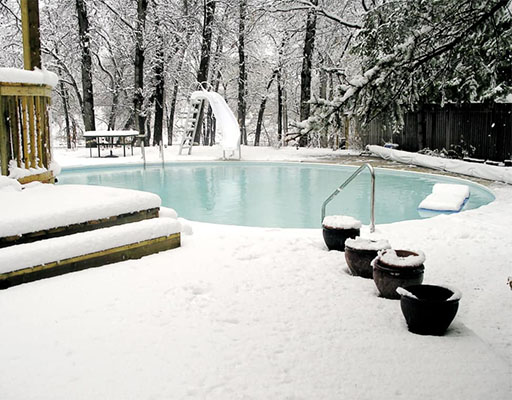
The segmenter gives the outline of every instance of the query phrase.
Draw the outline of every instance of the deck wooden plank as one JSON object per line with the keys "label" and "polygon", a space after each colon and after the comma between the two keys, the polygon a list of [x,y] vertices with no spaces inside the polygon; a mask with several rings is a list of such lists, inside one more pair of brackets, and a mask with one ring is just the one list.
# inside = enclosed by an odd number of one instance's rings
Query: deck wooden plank
{"label": "deck wooden plank", "polygon": [[10,287],[38,280],[95,267],[98,267],[131,259],[138,259],[144,256],[179,247],[181,243],[181,237],[180,233],[177,233],[143,241],[75,257],[29,268],[26,268],[6,273],[0,274],[0,289],[6,289]]}
{"label": "deck wooden plank", "polygon": [[157,218],[159,214],[159,208],[153,208],[130,213],[123,214],[101,219],[88,221],[82,223],[78,223],[67,226],[53,228],[36,232],[27,233],[20,236],[12,236],[0,238],[0,248],[23,243],[30,243],[39,240],[57,237],[109,227],[129,223],[141,221],[146,219]]}

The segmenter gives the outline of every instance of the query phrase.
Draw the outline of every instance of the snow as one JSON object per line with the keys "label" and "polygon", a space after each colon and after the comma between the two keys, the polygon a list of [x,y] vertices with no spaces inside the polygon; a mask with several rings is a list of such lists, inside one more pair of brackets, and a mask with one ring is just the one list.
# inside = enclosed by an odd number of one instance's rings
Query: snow
{"label": "snow", "polygon": [[512,184],[512,168],[495,166],[484,164],[469,163],[465,161],[461,160],[436,157],[420,154],[385,148],[381,146],[369,145],[367,147],[370,152],[387,160],[391,160],[406,164],[410,164],[464,175]]}
{"label": "snow", "polygon": [[353,217],[340,215],[333,215],[324,217],[322,224],[325,227],[333,229],[360,229],[361,225],[361,222]]}
{"label": "snow", "polygon": [[110,130],[111,131],[105,130],[96,130],[94,131],[85,131],[84,135],[82,136],[87,137],[126,137],[135,136],[139,134],[138,131],[132,130],[127,130],[117,131],[119,130],[114,131]]}
{"label": "snow", "polygon": [[459,212],[470,195],[470,191],[467,185],[437,183],[433,186],[432,193],[425,198],[418,206],[419,209],[442,211],[448,211]]}
{"label": "snow", "polygon": [[349,238],[345,241],[345,245],[352,249],[361,250],[378,250],[387,249],[391,248],[389,242],[385,239],[376,240],[363,238],[361,237],[356,237],[355,239]]}
{"label": "snow", "polygon": [[418,208],[427,210],[444,211],[450,211],[457,212],[461,210],[467,198],[466,197],[447,194],[438,194],[432,193],[425,198],[419,205]]}
{"label": "snow", "polygon": [[155,194],[133,190],[79,185],[47,185],[37,183],[33,185],[27,185],[23,191],[15,191],[1,192],[0,205],[0,237],[19,235],[30,232],[34,232],[113,216],[158,207],[162,204],[160,198]]}
{"label": "snow", "polygon": [[396,290],[397,293],[402,296],[410,297],[410,298],[418,300],[418,297],[404,288],[400,287],[399,286]]}
{"label": "snow", "polygon": [[84,232],[62,237],[48,239],[30,243],[15,245],[0,249],[0,273],[9,272],[71,258],[108,249],[174,234],[181,231],[181,225],[176,219],[166,218],[155,218],[139,222],[106,228],[99,230]]}
{"label": "snow", "polygon": [[469,186],[465,185],[455,184],[437,183],[433,185],[432,193],[435,194],[460,196],[465,199],[470,196],[470,191]]}
{"label": "snow", "polygon": [[[2,372],[0,376],[1,399],[147,399],[151,398],[202,399],[400,399],[505,399],[510,397],[512,355],[510,313],[512,298],[509,285],[512,212],[512,186],[494,182],[495,201],[478,209],[426,219],[375,226],[377,231],[370,235],[368,226],[362,226],[362,235],[374,239],[386,238],[396,248],[420,248],[426,253],[425,283],[456,286],[464,293],[457,316],[443,338],[410,334],[397,301],[380,298],[373,281],[350,275],[342,252],[327,251],[320,229],[274,229],[221,226],[190,222],[195,234],[182,237],[181,248],[142,258],[22,285],[0,292]],[[329,149],[243,149],[243,160],[325,160],[340,154]],[[86,150],[74,152],[58,151],[53,154],[61,165],[97,165],[108,160],[90,159]],[[199,148],[181,160],[218,159],[218,148]],[[139,157],[109,160],[115,163],[140,161]],[[176,156],[176,146],[166,152],[166,160]],[[6,205],[3,191],[0,195],[0,209]],[[156,151],[147,154],[158,161]]]}
{"label": "snow", "polygon": [[47,169],[43,167],[33,168],[29,168],[27,169],[18,167],[16,161],[12,160],[9,163],[9,178],[18,179],[29,176],[34,175],[40,174],[48,171],[47,170]]}
{"label": "snow", "polygon": [[379,254],[377,258],[386,264],[395,266],[400,267],[414,267],[421,266],[425,261],[425,255],[422,251],[418,250],[411,251],[414,253],[416,253],[416,255],[399,256],[394,249],[387,249],[379,252]]}
{"label": "snow", "polygon": [[27,83],[34,84],[47,85],[53,88],[56,86],[59,80],[58,76],[54,73],[46,70],[45,68],[41,69],[36,68],[32,71],[22,69],[10,68],[0,68],[0,82],[15,83]]}
{"label": "snow", "polygon": [[0,175],[0,191],[8,190],[11,191],[21,191],[22,189],[22,185],[16,180],[3,176]]}
{"label": "snow", "polygon": [[444,287],[449,290],[452,291],[453,294],[446,300],[449,301],[456,300],[460,300],[462,297],[462,292],[458,289],[454,287],[445,285],[442,287]]}
{"label": "snow", "polygon": [[[452,294],[448,299],[447,297],[446,301],[459,301],[462,297],[462,293],[456,288],[450,286],[442,285],[436,285],[436,286],[445,288],[446,289],[452,292]],[[402,296],[406,296],[414,299],[419,300],[417,296],[416,296],[412,293],[404,288],[400,287],[399,286],[396,290],[397,293]]]}

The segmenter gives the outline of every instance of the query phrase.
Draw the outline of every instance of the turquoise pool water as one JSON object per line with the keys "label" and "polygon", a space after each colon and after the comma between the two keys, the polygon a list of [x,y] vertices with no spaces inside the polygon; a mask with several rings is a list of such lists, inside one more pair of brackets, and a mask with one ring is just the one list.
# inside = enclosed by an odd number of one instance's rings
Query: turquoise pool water
{"label": "turquoise pool water", "polygon": [[[65,170],[58,176],[59,184],[79,184],[100,185],[149,191],[160,195],[164,206],[174,208],[180,216],[191,220],[214,223],[265,227],[316,228],[321,225],[321,206],[324,200],[346,179],[355,171],[356,167],[310,164],[234,162],[189,162],[185,163],[167,163],[164,169],[160,166],[131,166],[71,169]],[[376,224],[429,217],[437,214],[419,212],[416,207],[431,191],[434,183],[462,183],[469,186],[471,195],[463,210],[475,208],[495,200],[493,194],[484,187],[465,180],[442,176],[383,169],[376,169]],[[340,214],[353,216],[368,225],[370,217],[370,176],[368,171],[364,171],[327,206],[327,215]]]}

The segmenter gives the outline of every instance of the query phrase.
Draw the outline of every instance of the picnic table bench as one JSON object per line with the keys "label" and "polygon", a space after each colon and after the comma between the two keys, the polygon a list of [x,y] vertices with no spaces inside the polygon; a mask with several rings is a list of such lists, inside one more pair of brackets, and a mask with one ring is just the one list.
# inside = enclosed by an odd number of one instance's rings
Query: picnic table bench
{"label": "picnic table bench", "polygon": [[[120,131],[85,131],[84,136],[87,142],[88,139],[95,141],[98,151],[98,157],[101,157],[101,146],[104,145],[111,147],[110,153],[110,157],[115,157],[113,154],[112,149],[114,145],[114,138],[118,138],[118,142],[123,146],[123,156],[126,156],[126,143],[131,145],[131,155],[133,155],[133,149],[134,143],[137,138],[142,138],[145,136],[139,135],[139,131],[129,130],[124,130]],[[106,139],[106,143],[101,143],[100,140],[101,138]],[[90,146],[90,157],[92,157],[92,146]],[[127,143],[126,138],[132,139]]]}

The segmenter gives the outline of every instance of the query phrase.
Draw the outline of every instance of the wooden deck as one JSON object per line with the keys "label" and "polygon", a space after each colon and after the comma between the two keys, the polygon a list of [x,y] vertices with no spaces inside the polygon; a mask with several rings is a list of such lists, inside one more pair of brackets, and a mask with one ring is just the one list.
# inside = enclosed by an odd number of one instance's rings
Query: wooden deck
{"label": "wooden deck", "polygon": [[59,186],[49,185],[47,189],[40,186],[34,189],[27,189],[17,192],[6,192],[3,199],[4,206],[0,215],[0,270],[0,290],[24,283],[136,258],[179,247],[181,243],[180,226],[179,222],[172,218],[159,218],[159,207],[160,199],[155,194],[119,189],[81,185]]}

